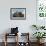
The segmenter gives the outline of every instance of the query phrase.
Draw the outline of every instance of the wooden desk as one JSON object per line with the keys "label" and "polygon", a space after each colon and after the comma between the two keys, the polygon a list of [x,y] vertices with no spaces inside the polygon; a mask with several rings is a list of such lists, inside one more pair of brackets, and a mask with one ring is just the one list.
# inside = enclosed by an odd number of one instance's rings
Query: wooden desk
{"label": "wooden desk", "polygon": [[[7,33],[5,34],[5,46],[7,46],[8,45],[7,39],[8,37],[7,36],[17,36],[16,38],[17,38],[17,41],[15,46],[19,46],[19,42],[18,42],[18,33],[17,34],[10,34],[10,33]],[[23,36],[23,37],[26,36],[27,42],[25,42],[24,44],[26,44],[26,46],[30,46],[30,42],[29,42],[29,33],[21,33],[21,36]],[[22,42],[23,43],[23,42]],[[20,46],[21,46],[21,45]]]}

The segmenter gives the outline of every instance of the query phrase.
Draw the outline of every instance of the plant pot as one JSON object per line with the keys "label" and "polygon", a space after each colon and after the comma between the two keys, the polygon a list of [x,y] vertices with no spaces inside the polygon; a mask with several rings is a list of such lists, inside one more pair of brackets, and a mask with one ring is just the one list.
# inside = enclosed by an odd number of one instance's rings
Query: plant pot
{"label": "plant pot", "polygon": [[37,43],[40,43],[40,39],[37,39]]}
{"label": "plant pot", "polygon": [[45,39],[39,39],[36,41],[40,44],[43,43]]}
{"label": "plant pot", "polygon": [[44,40],[46,39],[40,39],[40,43],[44,43]]}

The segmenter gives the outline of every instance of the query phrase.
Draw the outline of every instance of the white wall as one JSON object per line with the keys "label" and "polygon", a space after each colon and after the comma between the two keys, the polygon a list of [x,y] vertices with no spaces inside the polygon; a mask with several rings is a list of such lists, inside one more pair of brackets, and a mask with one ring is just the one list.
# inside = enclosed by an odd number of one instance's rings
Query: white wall
{"label": "white wall", "polygon": [[[33,32],[31,28],[32,23],[33,24],[36,24],[36,0],[0,0],[0,34],[4,33],[7,29],[11,28],[12,27],[17,27],[15,26],[19,27],[19,31],[22,32],[29,32],[32,37],[32,32]],[[10,8],[26,8],[26,20],[10,20]],[[10,30],[6,31],[8,32]]]}

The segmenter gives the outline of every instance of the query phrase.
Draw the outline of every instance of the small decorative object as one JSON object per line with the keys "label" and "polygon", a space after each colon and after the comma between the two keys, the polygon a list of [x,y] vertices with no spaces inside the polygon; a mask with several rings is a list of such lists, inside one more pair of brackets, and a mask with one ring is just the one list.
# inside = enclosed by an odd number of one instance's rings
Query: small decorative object
{"label": "small decorative object", "polygon": [[25,20],[26,18],[26,8],[11,8],[10,11],[10,19],[13,20]]}
{"label": "small decorative object", "polygon": [[18,32],[18,27],[14,28],[11,28],[11,34],[19,33]]}
{"label": "small decorative object", "polygon": [[26,43],[24,42],[19,42],[19,46],[26,46]]}

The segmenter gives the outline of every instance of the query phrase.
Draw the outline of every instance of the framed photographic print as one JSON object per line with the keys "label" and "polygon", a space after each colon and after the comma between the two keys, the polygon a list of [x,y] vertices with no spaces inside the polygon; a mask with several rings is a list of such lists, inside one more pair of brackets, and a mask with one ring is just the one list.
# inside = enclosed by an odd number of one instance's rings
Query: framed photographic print
{"label": "framed photographic print", "polygon": [[36,5],[37,9],[36,7],[37,11],[36,20],[37,25],[44,25],[42,26],[46,25],[46,0],[37,0],[37,3],[36,1],[37,4]]}
{"label": "framed photographic print", "polygon": [[25,20],[26,18],[26,8],[11,8],[10,11],[10,19],[13,20]]}
{"label": "framed photographic print", "polygon": [[37,14],[39,17],[40,18],[46,18],[46,0],[37,0]]}

